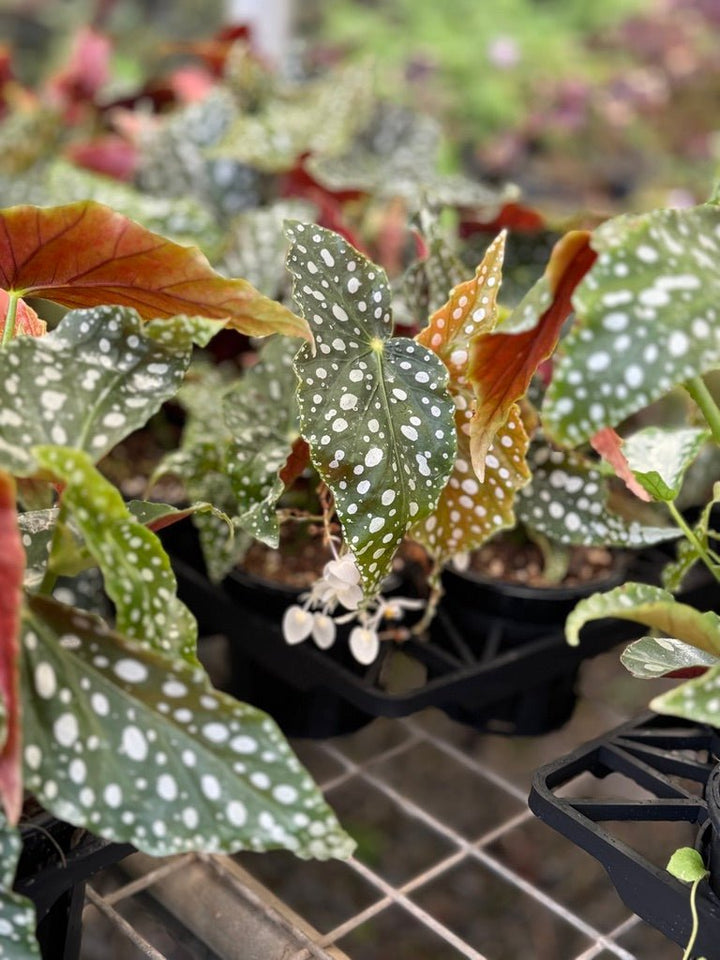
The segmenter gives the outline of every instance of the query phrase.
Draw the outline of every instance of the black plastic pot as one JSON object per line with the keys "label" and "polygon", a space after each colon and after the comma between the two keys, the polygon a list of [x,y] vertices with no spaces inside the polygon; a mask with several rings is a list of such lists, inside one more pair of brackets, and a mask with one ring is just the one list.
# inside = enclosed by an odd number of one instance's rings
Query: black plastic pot
{"label": "black plastic pot", "polygon": [[23,845],[16,874],[14,890],[34,902],[37,918],[36,935],[41,948],[43,960],[75,960],[79,956],[82,934],[82,913],[84,905],[86,882],[94,873],[115,863],[134,852],[134,848],[127,844],[111,843],[55,818],[41,809],[20,823]]}
{"label": "black plastic pot", "polygon": [[[720,731],[704,725],[648,713],[536,771],[530,796],[530,808],[538,817],[596,858],[604,867],[622,900],[629,908],[676,943],[686,945],[692,929],[689,901],[690,887],[651,862],[613,831],[613,823],[628,822],[655,824],[661,837],[664,824],[686,822],[697,826],[696,843],[712,873],[710,883],[703,881],[698,890],[699,931],[693,955],[713,960],[720,958],[720,780],[717,763],[720,747]],[[585,773],[600,779],[616,773],[630,779],[652,796],[635,799],[579,797],[560,793],[565,786]]]}
{"label": "black plastic pot", "polygon": [[[587,625],[580,647],[569,647],[564,640],[564,619],[582,593],[563,590],[540,594],[525,587],[499,584],[451,583],[426,641],[410,640],[400,650],[424,672],[425,683],[393,693],[383,685],[390,659],[398,654],[393,644],[383,644],[378,661],[366,668],[353,661],[341,636],[330,651],[319,650],[310,640],[290,648],[282,638],[280,624],[287,601],[295,602],[296,595],[280,587],[250,581],[236,570],[219,587],[208,582],[192,526],[183,522],[161,532],[178,578],[179,594],[198,618],[201,635],[224,634],[230,641],[233,672],[227,691],[268,711],[290,736],[326,737],[352,731],[376,716],[402,717],[433,705],[476,729],[508,734],[541,734],[564,724],[575,706],[575,680],[582,661],[638,634],[636,626],[617,620],[609,631],[607,621]],[[651,579],[657,575],[661,559],[649,553],[626,572],[628,579]],[[701,583],[692,598],[702,602],[705,588]]]}

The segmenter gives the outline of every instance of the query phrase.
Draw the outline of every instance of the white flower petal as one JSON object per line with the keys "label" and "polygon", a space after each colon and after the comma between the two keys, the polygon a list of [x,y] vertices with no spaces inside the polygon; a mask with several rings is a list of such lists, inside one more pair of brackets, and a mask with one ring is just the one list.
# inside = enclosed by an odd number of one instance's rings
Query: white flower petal
{"label": "white flower petal", "polygon": [[348,553],[337,559],[328,562],[325,566],[323,573],[324,578],[330,581],[337,580],[344,584],[358,584],[360,581],[360,572],[352,555]]}
{"label": "white flower petal", "polygon": [[379,652],[380,647],[380,643],[377,631],[360,626],[356,626],[350,633],[349,642],[350,651],[356,660],[363,665],[369,665],[375,660]]}
{"label": "white flower petal", "polygon": [[354,585],[346,585],[339,589],[336,594],[338,602],[347,610],[356,610],[363,598],[363,591],[361,587]]}
{"label": "white flower petal", "polygon": [[288,608],[284,615],[282,623],[282,630],[284,638],[288,644],[294,645],[299,643],[306,639],[310,634],[313,628],[313,615],[298,605],[293,605]]}
{"label": "white flower petal", "polygon": [[312,636],[317,646],[322,649],[328,649],[334,643],[336,635],[336,626],[332,618],[322,613],[315,613],[313,617]]}

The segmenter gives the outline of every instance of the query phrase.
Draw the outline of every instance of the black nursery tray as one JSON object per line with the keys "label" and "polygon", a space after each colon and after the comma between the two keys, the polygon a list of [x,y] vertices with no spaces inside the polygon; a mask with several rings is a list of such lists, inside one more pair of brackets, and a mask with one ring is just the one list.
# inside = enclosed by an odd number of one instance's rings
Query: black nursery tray
{"label": "black nursery tray", "polygon": [[[497,733],[532,735],[558,728],[568,720],[574,708],[577,673],[582,661],[638,634],[638,627],[625,621],[600,621],[587,625],[579,648],[566,645],[563,629],[565,616],[574,605],[562,591],[554,623],[549,602],[540,601],[535,621],[527,599],[496,602],[488,595],[469,617],[462,596],[453,595],[441,605],[428,641],[412,640],[402,645],[402,653],[419,663],[426,680],[419,686],[399,693],[385,689],[388,659],[394,655],[393,645],[384,643],[378,660],[367,668],[356,663],[340,639],[329,652],[320,650],[310,641],[289,648],[281,635],[277,606],[284,598],[277,593],[262,597],[262,588],[244,589],[241,572],[233,572],[220,587],[210,583],[190,549],[182,523],[163,532],[178,580],[179,595],[198,618],[201,636],[216,633],[228,636],[234,673],[228,692],[269,712],[289,736],[322,737],[351,732],[377,716],[402,717],[434,705],[455,719]],[[645,556],[626,578],[652,580],[661,565],[659,558]],[[692,601],[704,605],[706,588],[701,585],[693,591]]]}
{"label": "black nursery tray", "polygon": [[[708,780],[720,751],[720,731],[676,718],[647,713],[535,772],[529,803],[535,815],[600,861],[625,905],[672,940],[684,947],[691,935],[690,886],[674,878],[662,866],[652,862],[623,837],[628,831],[619,824],[647,825],[631,829],[651,831],[650,845],[655,851],[663,845],[663,835],[683,822],[693,826],[696,847],[707,862],[712,833],[705,796]],[[720,900],[704,879],[698,890],[699,933],[692,956],[720,959]],[[579,776],[604,779],[614,774],[633,782],[643,789],[628,792],[617,777],[611,798],[561,795]]]}
{"label": "black nursery tray", "polygon": [[16,874],[14,890],[34,902],[37,918],[37,938],[41,947],[43,960],[77,960],[81,943],[85,885],[87,880],[98,871],[115,863],[134,852],[134,848],[127,844],[112,843],[57,819],[41,809],[21,822],[23,846]]}

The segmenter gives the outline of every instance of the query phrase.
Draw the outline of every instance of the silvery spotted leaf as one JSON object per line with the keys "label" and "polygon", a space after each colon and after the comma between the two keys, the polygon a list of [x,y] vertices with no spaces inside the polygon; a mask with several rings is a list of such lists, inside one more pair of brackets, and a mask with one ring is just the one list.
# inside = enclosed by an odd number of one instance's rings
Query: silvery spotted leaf
{"label": "silvery spotted leaf", "polygon": [[718,318],[720,295],[720,208],[708,204],[687,209],[669,209],[611,219],[592,233],[591,246],[599,254],[595,263],[576,288],[572,300],[578,320],[564,342],[545,401],[543,417],[546,430],[556,441],[577,446],[603,427],[615,425],[670,391],[676,385],[720,366],[720,340]]}
{"label": "silvery spotted leaf", "polygon": [[53,444],[85,450],[96,461],[134,430],[142,426],[179,387],[190,360],[194,326],[205,322],[182,318],[143,324],[134,309],[104,306],[68,312],[55,330],[41,338],[21,337],[12,341],[0,355],[0,461],[11,471],[21,476],[35,472],[29,448],[37,444]]}
{"label": "silvery spotted leaf", "polygon": [[356,558],[367,593],[374,592],[389,569],[394,554],[408,527],[431,512],[452,470],[456,447],[453,402],[447,391],[448,370],[432,351],[409,339],[391,337],[390,290],[385,272],[362,256],[340,236],[320,227],[290,222],[286,228],[291,244],[287,265],[294,278],[294,296],[314,334],[316,350],[302,348],[294,364],[300,380],[298,395],[302,433],[310,446],[313,463],[332,492],[348,546]]}

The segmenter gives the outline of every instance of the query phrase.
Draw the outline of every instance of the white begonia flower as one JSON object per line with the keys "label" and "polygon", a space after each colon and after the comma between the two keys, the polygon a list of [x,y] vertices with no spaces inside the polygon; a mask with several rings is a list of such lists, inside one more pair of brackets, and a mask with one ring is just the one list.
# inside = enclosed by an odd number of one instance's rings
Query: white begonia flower
{"label": "white begonia flower", "polygon": [[351,554],[346,554],[339,558],[328,562],[324,567],[322,580],[317,583],[313,589],[318,588],[318,595],[322,602],[328,604],[335,601],[348,610],[356,610],[363,599],[363,591],[360,582],[361,577],[360,572]]}
{"label": "white begonia flower", "polygon": [[363,665],[368,665],[374,662],[378,655],[380,648],[380,641],[376,630],[366,626],[358,625],[351,631],[349,639],[349,647],[352,654],[357,661]]}
{"label": "white begonia flower", "polygon": [[313,613],[312,637],[317,646],[321,649],[327,649],[333,645],[336,637],[336,626],[334,620],[329,616],[324,613]]}
{"label": "white begonia flower", "polygon": [[314,619],[313,614],[297,605],[292,605],[285,612],[282,623],[282,631],[284,638],[288,644],[294,645],[302,642],[311,634],[314,624]]}

